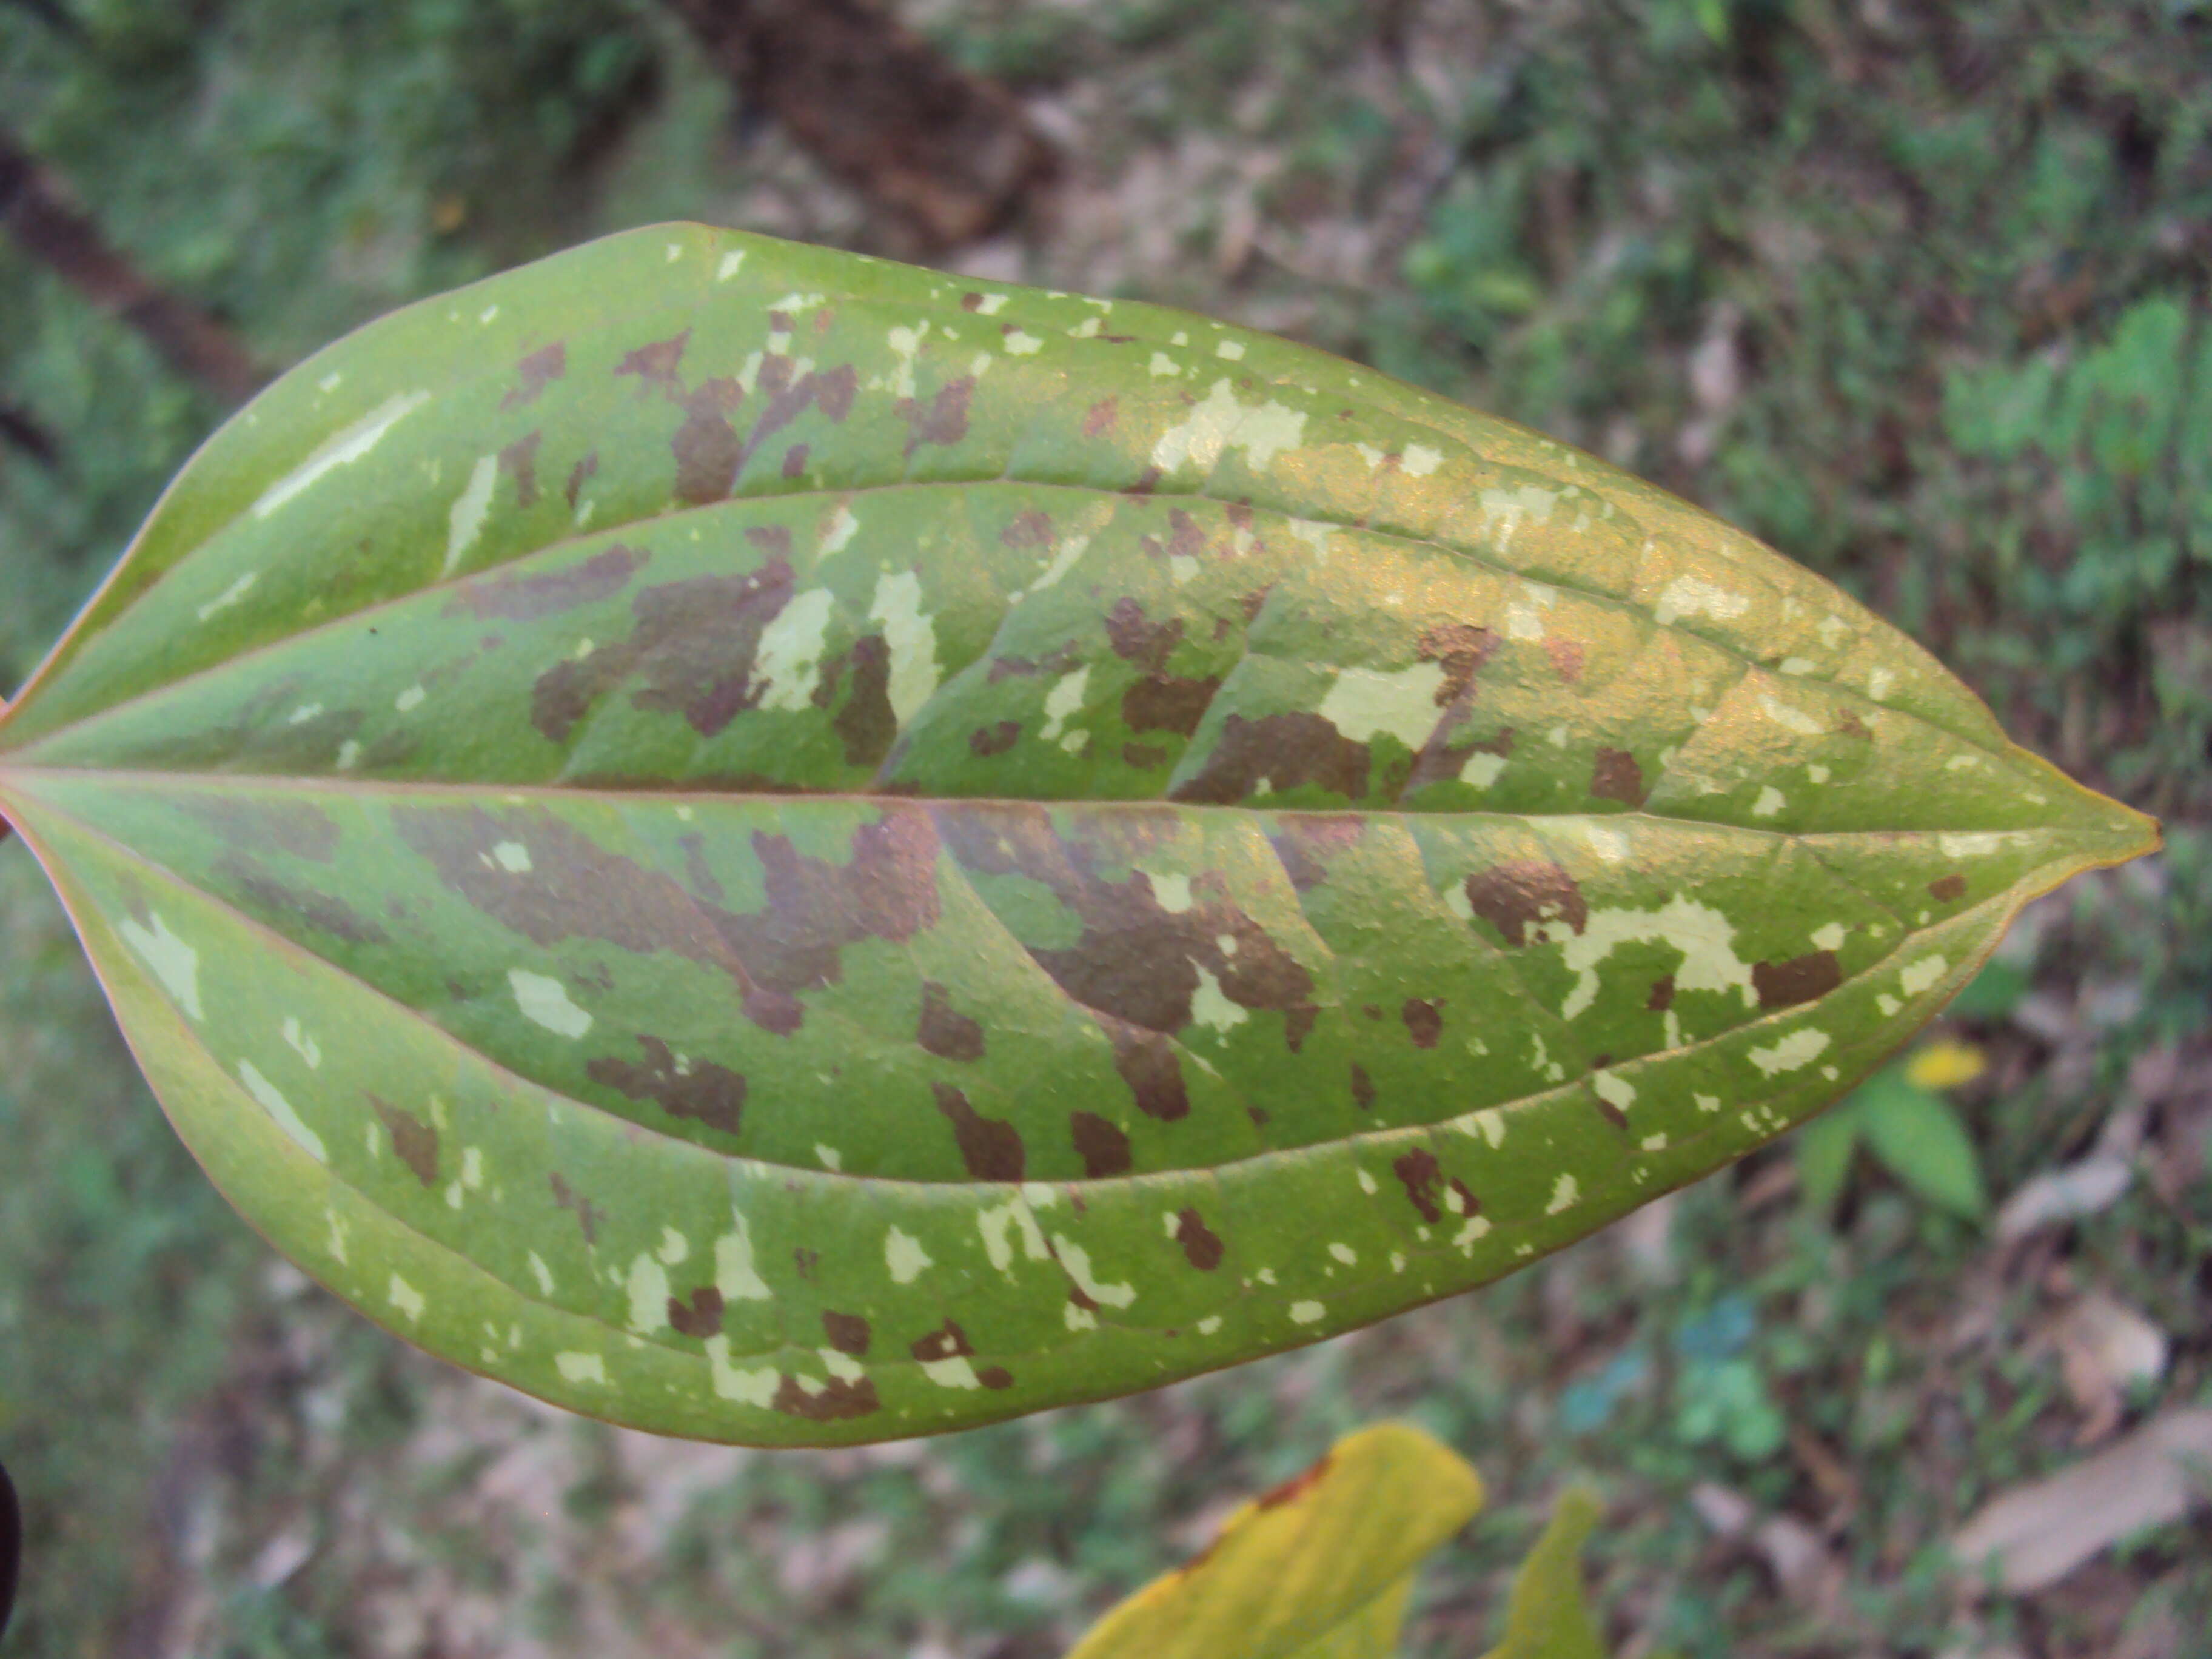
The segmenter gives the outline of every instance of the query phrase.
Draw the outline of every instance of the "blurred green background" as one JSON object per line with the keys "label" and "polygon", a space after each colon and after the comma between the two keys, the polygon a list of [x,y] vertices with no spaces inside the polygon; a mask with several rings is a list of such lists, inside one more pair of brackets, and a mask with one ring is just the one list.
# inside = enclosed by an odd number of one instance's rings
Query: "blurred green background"
{"label": "blurred green background", "polygon": [[[955,60],[1008,85],[1067,158],[1062,185],[1020,230],[943,257],[976,274],[1180,304],[1304,339],[1549,431],[1681,491],[1836,580],[1930,646],[1990,701],[2018,739],[2167,822],[2167,853],[2043,901],[1942,1030],[1979,1065],[1898,1076],[1804,1167],[1784,1146],[1501,1285],[1310,1351],[1146,1396],[933,1442],[823,1455],[696,1449],[572,1421],[397,1347],[280,1265],[210,1193],[139,1082],[54,903],[20,843],[0,845],[0,1450],[24,1488],[33,1543],[12,1653],[193,1656],[610,1654],[1048,1659],[1117,1595],[1200,1545],[1230,1498],[1301,1468],[1345,1428],[1391,1413],[1423,1422],[1484,1470],[1493,1506],[1424,1578],[1408,1652],[1472,1655],[1499,1628],[1504,1583],[1564,1480],[1587,1472],[1607,1496],[1592,1581],[1620,1653],[2202,1659],[2212,1620],[2212,1523],[2149,1528],[2039,1592],[1977,1597],[1948,1568],[1945,1540],[1988,1496],[2106,1448],[2212,1392],[2212,5],[1856,0],[910,0],[899,13]],[[884,252],[896,235],[718,75],[658,0],[10,0],[0,4],[0,112],[146,274],[226,319],[272,368],[404,301],[611,229],[684,216]],[[222,408],[6,236],[0,217],[0,399],[34,434],[0,448],[0,685],[20,684]],[[2098,1207],[2014,1230],[1992,1211],[2074,1161],[2102,1157],[2127,1177]],[[2081,1335],[2087,1308],[2112,1310],[2160,1363],[2122,1364]]]}

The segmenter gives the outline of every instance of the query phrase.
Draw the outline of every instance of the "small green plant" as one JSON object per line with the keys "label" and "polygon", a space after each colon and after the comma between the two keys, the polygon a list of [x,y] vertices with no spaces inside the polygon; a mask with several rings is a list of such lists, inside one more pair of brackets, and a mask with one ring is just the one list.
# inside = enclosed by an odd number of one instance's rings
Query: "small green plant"
{"label": "small green plant", "polygon": [[1837,1107],[1805,1126],[1795,1140],[1799,1178],[1806,1203],[1819,1214],[1832,1212],[1848,1178],[1854,1153],[1862,1144],[1895,1179],[1928,1204],[1969,1221],[1979,1221],[1988,1212],[1989,1198],[1972,1137],[1942,1091],[1973,1080],[1987,1064],[1980,1050],[1961,1042],[1941,1041],[1926,1045],[1899,1063],[1883,1068]]}

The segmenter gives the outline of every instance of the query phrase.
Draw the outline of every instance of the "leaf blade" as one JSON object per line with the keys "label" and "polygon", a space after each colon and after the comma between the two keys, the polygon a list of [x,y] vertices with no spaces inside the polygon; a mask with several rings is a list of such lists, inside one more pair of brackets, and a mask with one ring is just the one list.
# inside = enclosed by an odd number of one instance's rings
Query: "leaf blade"
{"label": "leaf blade", "polygon": [[[286,377],[185,470],[107,589],[0,722],[0,805],[81,894],[80,931],[143,1028],[150,1073],[277,991],[243,978],[198,1009],[149,969],[176,948],[280,963],[335,1030],[360,1023],[417,1059],[395,1090],[366,1054],[303,1077],[281,1020],[227,1030],[211,1067],[179,1059],[177,1115],[274,1121],[247,1064],[379,1212],[471,1266],[478,1327],[508,1328],[541,1305],[601,1327],[605,1393],[524,1359],[483,1358],[483,1329],[442,1331],[434,1350],[619,1421],[775,1443],[923,1431],[1144,1386],[1324,1336],[1491,1279],[1779,1133],[1865,1074],[1971,975],[2027,897],[2155,839],[2142,821],[2008,744],[1972,694],[1841,594],[1681,503],[1538,437],[1289,344],[1156,308],[991,288],[732,234],[680,228],[619,237],[395,315]],[[262,1176],[242,1153],[226,1190],[289,1252],[374,1316],[390,1287],[350,1280],[284,1190],[282,1125]],[[483,1200],[440,1157],[437,1079],[468,1074],[488,1100],[479,1180],[536,1194],[527,1218],[453,1230]],[[560,1310],[530,1261],[590,1295]],[[789,1329],[744,1323],[754,1300],[788,1306]],[[702,1265],[743,1232],[727,1285]],[[674,1345],[630,1375],[629,1341]]]}

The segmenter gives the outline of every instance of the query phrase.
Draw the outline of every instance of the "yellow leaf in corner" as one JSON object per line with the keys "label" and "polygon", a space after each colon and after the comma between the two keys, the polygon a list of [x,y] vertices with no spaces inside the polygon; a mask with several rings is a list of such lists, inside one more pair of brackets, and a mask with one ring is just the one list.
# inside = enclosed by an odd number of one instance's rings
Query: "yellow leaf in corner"
{"label": "yellow leaf in corner", "polygon": [[1908,1080],[1918,1088],[1933,1091],[1962,1085],[1980,1076],[1988,1067],[1984,1053],[1975,1045],[1952,1040],[1939,1040],[1917,1049],[1907,1062],[1905,1070]]}
{"label": "yellow leaf in corner", "polygon": [[1413,1573],[1424,1558],[1465,1524],[1482,1505],[1482,1485],[1470,1465],[1431,1437],[1406,1425],[1382,1424],[1349,1435],[1308,1471],[1236,1510],[1208,1548],[1188,1565],[1156,1580],[1109,1612],[1083,1639],[1067,1659],[1383,1659],[1394,1653]]}

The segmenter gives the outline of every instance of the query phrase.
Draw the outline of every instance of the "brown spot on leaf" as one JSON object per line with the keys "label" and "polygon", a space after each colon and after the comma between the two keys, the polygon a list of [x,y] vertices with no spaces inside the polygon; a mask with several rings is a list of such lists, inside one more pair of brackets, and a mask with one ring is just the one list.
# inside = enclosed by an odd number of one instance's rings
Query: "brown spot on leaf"
{"label": "brown spot on leaf", "polygon": [[[1590,1097],[1592,1103],[1616,1129],[1625,1131],[1629,1124],[1626,1111],[1615,1103],[1594,1091]],[[1601,1071],[1610,1056],[1601,1058],[1594,1069]]]}
{"label": "brown spot on leaf", "polygon": [[525,509],[533,506],[538,495],[536,458],[541,444],[542,433],[533,431],[499,450],[497,462],[498,468],[513,478],[515,487],[517,508]]}
{"label": "brown spot on leaf", "polygon": [[1118,419],[1118,398],[1109,395],[1093,404],[1086,412],[1082,428],[1083,435],[1087,439],[1096,439],[1112,428]]}
{"label": "brown spot on leaf", "polygon": [[1357,800],[1367,793],[1370,758],[1368,747],[1344,738],[1329,720],[1315,712],[1291,712],[1249,720],[1237,713],[1227,715],[1219,738],[1200,771],[1170,793],[1174,800],[1207,805],[1234,805],[1246,801],[1263,780],[1279,793],[1311,784]]}
{"label": "brown spot on leaf", "polygon": [[977,1369],[975,1374],[978,1381],[985,1389],[996,1391],[1012,1388],[1015,1379],[1009,1371],[1001,1367],[987,1365]]}
{"label": "brown spot on leaf", "polygon": [[672,1296],[667,1301],[667,1315],[671,1326],[683,1335],[702,1340],[720,1333],[725,1304],[721,1292],[712,1285],[693,1290],[687,1303]]}
{"label": "brown spot on leaf", "polygon": [[1325,1454],[1322,1458],[1305,1470],[1262,1493],[1255,1501],[1255,1506],[1262,1510],[1277,1507],[1294,1501],[1319,1484],[1325,1478],[1333,1461],[1333,1454]]}
{"label": "brown spot on leaf", "polygon": [[823,1382],[805,1382],[786,1372],[771,1402],[775,1410],[816,1422],[856,1419],[872,1414],[880,1410],[880,1401],[872,1378],[850,1379],[833,1376]]}
{"label": "brown spot on leaf", "polygon": [[1563,921],[1578,935],[1588,924],[1588,906],[1578,885],[1564,868],[1552,860],[1514,860],[1467,877],[1463,888],[1474,914],[1492,925],[1510,946],[1526,945],[1531,926]]}
{"label": "brown spot on leaf", "polygon": [[827,1341],[830,1346],[854,1358],[865,1358],[869,1352],[872,1338],[871,1322],[863,1316],[824,1309],[820,1316]]}
{"label": "brown spot on leaf", "polygon": [[890,653],[887,643],[881,635],[868,635],[855,641],[851,649],[851,690],[846,702],[832,719],[832,726],[843,743],[847,763],[857,767],[878,767],[889,754],[898,733],[896,715],[889,698]]}
{"label": "brown spot on leaf", "polygon": [[1140,1030],[1118,1020],[1107,1024],[1113,1042],[1115,1069],[1131,1090],[1135,1103],[1146,1115],[1168,1122],[1187,1116],[1191,1106],[1175,1045],[1156,1032]]}
{"label": "brown spot on leaf", "polygon": [[763,362],[756,386],[768,398],[739,452],[740,470],[770,437],[791,424],[811,407],[817,408],[829,421],[841,423],[848,415],[857,387],[857,374],[849,364],[823,371],[809,371],[793,379],[795,365],[788,356],[771,356]]}
{"label": "brown spot on leaf", "polygon": [[1285,1041],[1289,1051],[1294,1054],[1299,1052],[1306,1037],[1310,1035],[1318,1018],[1319,1009],[1314,1005],[1307,1004],[1285,1011]]}
{"label": "brown spot on leaf", "polygon": [[305,801],[179,793],[172,808],[201,823],[237,851],[251,854],[279,852],[325,865],[333,863],[342,838],[338,825],[321,808]]}
{"label": "brown spot on leaf", "polygon": [[1425,1149],[1417,1148],[1395,1159],[1391,1167],[1405,1189],[1408,1198],[1425,1222],[1433,1224],[1441,1219],[1440,1194],[1443,1184],[1441,1167],[1433,1155]]}
{"label": "brown spot on leaf", "polygon": [[1953,872],[1928,884],[1928,890],[1932,898],[1940,903],[1948,904],[1955,902],[1964,897],[1967,889],[1967,880],[1962,872]]}
{"label": "brown spot on leaf", "polygon": [[914,398],[901,398],[894,406],[894,412],[907,422],[909,430],[904,453],[909,459],[916,449],[926,445],[952,446],[966,436],[969,403],[976,383],[972,376],[961,376],[940,388],[927,408]]}
{"label": "brown spot on leaf", "polygon": [[1362,1111],[1371,1110],[1376,1098],[1376,1091],[1370,1075],[1361,1065],[1353,1061],[1349,1069],[1351,1092],[1355,1103]]}
{"label": "brown spot on leaf", "polygon": [[628,640],[554,665],[533,686],[532,720],[541,734],[562,744],[597,698],[633,677],[640,683],[631,694],[632,705],[642,710],[680,714],[700,736],[716,736],[740,713],[757,705],[766,688],[754,682],[753,674],[761,633],[790,601],[795,580],[788,561],[775,558],[750,573],[701,576],[643,589],[631,599],[636,625]]}
{"label": "brown spot on leaf", "polygon": [[1442,999],[1424,1000],[1409,997],[1401,1007],[1401,1018],[1414,1047],[1425,1049],[1434,1048],[1437,1044],[1443,1030]]}
{"label": "brown spot on leaf", "polygon": [[805,476],[810,449],[808,443],[793,443],[787,448],[780,467],[781,477],[787,480],[798,480]]}
{"label": "brown spot on leaf", "polygon": [[434,1126],[372,1094],[366,1097],[388,1132],[394,1152],[426,1189],[435,1185],[439,1171],[439,1136]]}
{"label": "brown spot on leaf", "polygon": [[1180,1211],[1176,1218],[1176,1242],[1180,1244],[1190,1265],[1200,1271],[1212,1272],[1218,1267],[1224,1254],[1224,1248],[1219,1237],[1206,1227],[1197,1209],[1187,1206]]}
{"label": "brown spot on leaf", "polygon": [[923,1050],[943,1059],[968,1062],[981,1060],[985,1052],[984,1030],[978,1022],[952,1009],[945,987],[935,981],[924,981],[917,1040]]}
{"label": "brown spot on leaf", "polygon": [[1115,1124],[1100,1115],[1079,1110],[1070,1115],[1070,1126],[1073,1146],[1083,1160],[1086,1179],[1103,1179],[1127,1173],[1133,1165],[1127,1136]]}
{"label": "brown spot on leaf", "polygon": [[573,1188],[556,1170],[549,1174],[550,1188],[556,1207],[572,1210],[576,1216],[586,1244],[595,1246],[599,1225],[605,1218],[607,1212]]}
{"label": "brown spot on leaf", "polygon": [[1752,966],[1752,979],[1762,1008],[1779,1008],[1816,1000],[1838,988],[1842,979],[1838,959],[1832,951],[1820,950],[1781,963],[1759,962]]}
{"label": "brown spot on leaf", "polygon": [[672,393],[678,385],[678,370],[691,333],[688,328],[669,339],[652,343],[627,353],[613,372],[616,377],[629,375],[638,378],[640,396],[646,395],[654,386]]}
{"label": "brown spot on leaf", "polygon": [[646,1059],[642,1065],[613,1057],[593,1058],[586,1068],[592,1079],[634,1100],[655,1102],[672,1117],[696,1121],[732,1136],[738,1133],[747,1088],[745,1077],[714,1062],[678,1058],[664,1040],[641,1034],[635,1039]]}
{"label": "brown spot on leaf", "polygon": [[1155,672],[1160,672],[1183,635],[1183,621],[1177,617],[1157,623],[1149,620],[1140,602],[1126,596],[1116,602],[1104,620],[1109,644],[1117,656]]}
{"label": "brown spot on leaf", "polygon": [[1021,512],[1000,531],[1000,538],[1002,544],[1012,550],[1038,549],[1049,545],[1054,537],[1054,525],[1049,516],[1042,511],[1032,509]]}
{"label": "brown spot on leaf", "polygon": [[1279,820],[1270,833],[1270,842],[1295,889],[1301,893],[1310,891],[1326,883],[1328,860],[1360,841],[1365,831],[1365,818],[1355,814],[1303,814]]}
{"label": "brown spot on leaf", "polygon": [[1009,1122],[984,1117],[975,1111],[963,1091],[937,1081],[931,1085],[937,1109],[951,1123],[965,1169],[976,1180],[996,1182],[1019,1182],[1024,1178],[1025,1151],[1019,1132]]}
{"label": "brown spot on leaf", "polygon": [[1206,532],[1190,514],[1177,507],[1168,514],[1170,534],[1164,540],[1149,535],[1139,538],[1140,550],[1153,559],[1184,558],[1196,561],[1208,550]]}
{"label": "brown spot on leaf", "polygon": [[1671,972],[1662,975],[1652,982],[1645,1005],[1646,1011],[1663,1013],[1671,1007],[1676,988],[1674,976]]}
{"label": "brown spot on leaf", "polygon": [[963,294],[961,300],[961,307],[963,311],[973,313],[980,309],[983,302],[984,296],[981,292],[970,291]]}
{"label": "brown spot on leaf", "polygon": [[[1288,1010],[1308,1001],[1313,983],[1305,969],[1231,899],[1218,878],[1200,876],[1194,886],[1197,901],[1178,912],[1163,907],[1149,876],[1138,870],[1118,880],[1103,879],[1094,868],[1103,851],[1080,835],[1062,836],[1042,808],[1005,804],[939,811],[941,831],[960,864],[987,874],[1020,874],[1042,883],[1084,924],[1081,936],[1069,946],[1030,946],[1030,954],[1068,997],[1097,1013],[1115,1043],[1117,1066],[1153,1115],[1180,1115],[1187,1107],[1171,1051],[1155,1048],[1162,1036],[1188,1026],[1201,969],[1214,978],[1225,998],[1247,1009]],[[1115,814],[1114,835],[1125,842],[1116,856],[1136,852],[1175,823],[1172,812],[1123,810]]]}
{"label": "brown spot on leaf", "polygon": [[1611,748],[1600,748],[1595,754],[1589,791],[1590,797],[1616,800],[1632,807],[1640,806],[1649,793],[1639,763],[1630,751]]}
{"label": "brown spot on leaf", "polygon": [[563,492],[567,504],[572,513],[575,510],[582,487],[599,470],[599,459],[595,448],[573,465],[568,476]]}
{"label": "brown spot on leaf", "polygon": [[503,412],[534,402],[550,382],[562,377],[566,368],[565,343],[558,340],[524,356],[517,363],[517,385],[506,394],[499,406]]}
{"label": "brown spot on leaf", "polygon": [[973,1358],[976,1352],[960,1324],[948,1317],[942,1326],[912,1342],[909,1351],[914,1359],[923,1364],[933,1364],[959,1358]]}
{"label": "brown spot on leaf", "polygon": [[988,757],[1008,752],[1018,739],[1021,731],[1020,723],[1012,720],[1004,720],[988,726],[979,726],[969,733],[968,743],[971,752],[980,757]]}
{"label": "brown spot on leaf", "polygon": [[1578,642],[1553,636],[1544,640],[1545,648],[1559,678],[1571,684],[1579,680],[1584,666],[1585,653],[1583,646]]}
{"label": "brown spot on leaf", "polygon": [[245,859],[228,854],[215,863],[214,872],[234,884],[238,893],[260,920],[277,924],[280,931],[289,933],[295,930],[285,923],[301,923],[316,931],[355,945],[387,944],[390,937],[380,925],[360,915],[339,899],[283,882]]}
{"label": "brown spot on leaf", "polygon": [[1445,675],[1435,695],[1434,702],[1442,708],[1471,691],[1476,675],[1497,646],[1498,636],[1488,629],[1460,622],[1437,625],[1425,631],[1419,641],[1419,652],[1421,660],[1440,662]]}
{"label": "brown spot on leaf", "polygon": [[447,617],[468,613],[480,619],[534,621],[603,601],[621,591],[651,557],[647,550],[617,544],[563,569],[524,574],[495,571],[455,585],[441,611]]}
{"label": "brown spot on leaf", "polygon": [[1125,690],[1121,702],[1122,720],[1133,732],[1170,731],[1184,736],[1194,734],[1222,683],[1218,676],[1193,678],[1158,673],[1133,684]]}
{"label": "brown spot on leaf", "polygon": [[678,399],[687,416],[670,441],[677,468],[675,492],[678,499],[694,506],[726,499],[733,487],[743,458],[744,447],[729,417],[744,398],[744,390],[733,378],[713,377]]}
{"label": "brown spot on leaf", "polygon": [[[747,1017],[771,1032],[796,1030],[803,1016],[797,993],[839,981],[841,949],[870,937],[902,944],[937,921],[936,836],[926,813],[887,805],[880,819],[862,824],[853,833],[851,861],[840,865],[799,853],[787,837],[756,830],[750,846],[763,871],[766,907],[757,913],[735,913],[707,901],[671,878],[606,850],[556,813],[520,807],[495,815],[479,809],[401,807],[392,816],[401,838],[432,863],[447,885],[501,924],[544,946],[571,938],[593,939],[643,955],[665,951],[725,972],[739,990]],[[507,872],[489,858],[489,848],[506,840],[520,840],[532,849],[532,872]]]}

